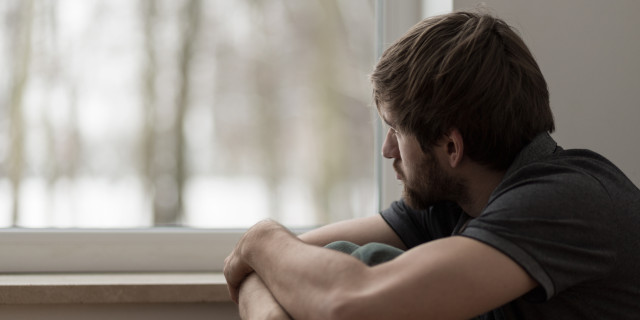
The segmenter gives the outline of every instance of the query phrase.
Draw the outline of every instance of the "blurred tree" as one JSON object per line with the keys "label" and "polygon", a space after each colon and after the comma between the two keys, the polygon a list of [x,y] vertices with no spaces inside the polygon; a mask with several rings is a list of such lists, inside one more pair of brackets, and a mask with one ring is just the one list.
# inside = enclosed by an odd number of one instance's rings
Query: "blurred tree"
{"label": "blurred tree", "polygon": [[[67,178],[72,182],[76,177],[81,163],[80,156],[81,150],[80,146],[81,138],[78,126],[78,104],[76,84],[67,77],[67,70],[61,67],[61,54],[58,42],[59,32],[58,9],[59,2],[55,1],[47,2],[35,2],[37,25],[37,31],[33,34],[38,36],[33,50],[41,53],[39,59],[33,62],[38,62],[37,69],[32,71],[35,77],[39,76],[44,86],[43,88],[39,119],[44,131],[47,157],[42,169],[48,192],[47,207],[52,208],[55,204],[53,197],[54,192],[60,179]],[[68,98],[68,115],[64,126],[54,125],[53,117],[63,106],[58,106],[53,94],[55,90],[63,90]],[[53,214],[47,214],[45,224],[55,226]]]}
{"label": "blurred tree", "polygon": [[200,25],[200,16],[201,0],[188,0],[184,4],[179,20],[181,41],[178,57],[178,91],[175,104],[176,112],[173,127],[174,133],[175,153],[174,155],[176,164],[173,173],[173,177],[170,181],[176,185],[174,189],[176,199],[173,203],[173,207],[167,207],[165,212],[155,211],[154,222],[155,225],[163,225],[179,223],[184,213],[184,197],[185,183],[189,176],[186,159],[187,153],[185,134],[185,119],[191,102],[190,100],[193,57],[195,53],[194,49],[198,38],[198,33]]}
{"label": "blurred tree", "polygon": [[152,217],[156,220],[163,220],[159,217],[168,216],[160,211],[162,207],[157,205],[157,196],[155,189],[157,178],[155,165],[156,147],[157,100],[156,85],[157,69],[156,44],[157,0],[145,0],[141,2],[140,11],[143,24],[144,65],[142,72],[142,85],[141,92],[143,107],[141,134],[142,138],[138,150],[141,150],[141,174],[146,193],[149,197],[149,202],[151,203]]}
{"label": "blurred tree", "polygon": [[255,50],[250,50],[251,54],[249,58],[250,66],[247,70],[246,78],[253,97],[250,103],[256,121],[253,133],[256,141],[255,145],[258,149],[259,162],[253,164],[259,168],[259,173],[265,182],[268,195],[268,206],[266,214],[271,218],[277,220],[281,217],[281,200],[279,196],[279,190],[285,173],[283,169],[283,156],[287,151],[288,147],[286,139],[282,139],[282,132],[287,130],[286,125],[283,121],[282,103],[279,99],[281,72],[282,68],[278,68],[278,48],[283,48],[274,42],[282,39],[274,39],[267,36],[276,32],[277,26],[272,25],[272,20],[265,16],[267,12],[273,12],[271,7],[278,7],[279,1],[251,1],[251,9],[252,33],[257,34],[261,32],[262,36],[256,38],[264,41],[254,41]]}
{"label": "blurred tree", "polygon": [[323,214],[319,220],[322,224],[329,223],[334,215],[344,215],[339,212],[348,210],[346,194],[339,189],[341,185],[349,175],[350,168],[346,143],[349,137],[345,127],[344,104],[336,75],[340,75],[338,51],[345,33],[341,26],[342,20],[340,11],[335,0],[329,1],[317,0],[322,12],[321,16],[325,23],[316,23],[312,37],[315,41],[318,54],[318,60],[313,69],[316,85],[314,94],[319,106],[315,109],[317,115],[316,132],[321,133],[318,137],[319,154],[322,155],[320,174],[316,176],[316,187],[315,194],[318,208]]}
{"label": "blurred tree", "polygon": [[9,114],[10,122],[10,146],[8,166],[9,168],[9,177],[13,191],[12,200],[12,216],[13,226],[17,223],[20,211],[20,192],[24,169],[25,154],[24,149],[25,134],[24,127],[23,101],[25,89],[28,80],[31,52],[31,39],[33,15],[33,0],[24,0],[16,3],[15,9],[12,13],[15,27],[12,45],[13,50],[12,55],[13,64],[11,69]]}
{"label": "blurred tree", "polygon": [[[43,41],[40,41],[41,51],[46,53],[48,65],[42,69],[42,77],[46,87],[43,93],[44,98],[41,107],[43,112],[39,116],[44,129],[46,142],[46,152],[48,161],[44,163],[44,175],[49,193],[47,196],[47,207],[53,207],[53,202],[52,191],[61,174],[61,164],[59,160],[57,149],[58,142],[57,137],[58,135],[49,115],[52,97],[52,90],[55,86],[56,78],[59,78],[58,70],[57,51],[56,38],[57,40],[57,16],[56,12],[57,2],[40,2],[38,5],[37,21],[38,33]],[[53,215],[46,215],[46,225],[53,225]],[[46,39],[51,41],[44,41]]]}

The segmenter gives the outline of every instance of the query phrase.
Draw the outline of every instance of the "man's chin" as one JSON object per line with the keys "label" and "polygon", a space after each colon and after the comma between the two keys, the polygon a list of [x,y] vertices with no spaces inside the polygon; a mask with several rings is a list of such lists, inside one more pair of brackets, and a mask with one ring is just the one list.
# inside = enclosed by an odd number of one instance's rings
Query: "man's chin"
{"label": "man's chin", "polygon": [[436,202],[426,199],[419,195],[413,190],[408,189],[405,184],[402,197],[404,201],[408,206],[414,210],[426,210]]}

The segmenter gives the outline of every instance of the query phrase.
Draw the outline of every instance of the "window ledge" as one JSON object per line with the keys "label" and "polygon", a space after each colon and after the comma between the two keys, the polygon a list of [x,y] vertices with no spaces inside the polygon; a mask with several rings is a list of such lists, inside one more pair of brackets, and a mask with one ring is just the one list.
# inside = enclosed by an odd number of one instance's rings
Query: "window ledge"
{"label": "window ledge", "polygon": [[6,274],[0,275],[0,304],[69,304],[110,303],[203,303],[230,302],[223,274],[218,273],[101,273],[99,274]]}

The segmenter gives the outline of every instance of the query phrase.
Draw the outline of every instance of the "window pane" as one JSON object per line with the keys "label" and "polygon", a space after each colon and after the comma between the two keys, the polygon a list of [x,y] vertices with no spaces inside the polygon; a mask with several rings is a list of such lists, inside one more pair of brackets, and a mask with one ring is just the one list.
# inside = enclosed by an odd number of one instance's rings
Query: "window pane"
{"label": "window pane", "polygon": [[0,11],[5,23],[0,33],[0,61],[6,68],[0,78],[0,227],[88,227],[111,228],[177,225],[199,227],[246,227],[263,218],[273,218],[295,227],[316,225],[340,219],[374,213],[373,152],[373,113],[367,76],[374,63],[374,10],[371,0],[167,1],[96,0],[74,1],[17,1],[2,1]]}

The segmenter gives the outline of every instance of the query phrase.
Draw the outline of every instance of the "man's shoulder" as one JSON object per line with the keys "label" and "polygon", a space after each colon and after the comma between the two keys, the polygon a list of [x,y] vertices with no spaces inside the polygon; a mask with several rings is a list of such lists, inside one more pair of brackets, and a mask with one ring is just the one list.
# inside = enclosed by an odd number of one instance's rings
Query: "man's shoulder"
{"label": "man's shoulder", "polygon": [[613,180],[617,183],[622,180],[628,180],[622,171],[616,167],[613,163],[598,153],[585,149],[562,149],[548,133],[541,133],[521,150],[508,169],[503,180],[503,185],[511,183],[517,183],[522,180],[532,182],[539,178],[544,179],[545,182],[554,181],[569,183],[582,180]]}
{"label": "man's shoulder", "polygon": [[492,194],[484,211],[513,211],[523,215],[536,213],[546,215],[551,212],[556,216],[563,212],[572,215],[577,211],[590,212],[598,211],[603,212],[614,210],[619,205],[640,198],[640,192],[626,176],[618,168],[605,158],[593,151],[573,149],[575,150],[560,150],[521,165],[508,173]]}
{"label": "man's shoulder", "polygon": [[603,223],[603,221],[614,224],[618,221],[627,221],[637,226],[638,220],[636,212],[640,211],[640,190],[628,179],[624,173],[604,157],[591,150],[562,150],[523,165],[506,176],[492,194],[481,216],[517,217],[531,219],[573,219],[577,218],[590,223]]}
{"label": "man's shoulder", "polygon": [[560,149],[553,153],[524,164],[504,177],[502,185],[499,187],[504,187],[526,181],[529,183],[543,183],[548,187],[577,184],[582,185],[588,185],[594,183],[606,188],[623,184],[632,184],[623,172],[610,161],[598,153],[585,149],[570,149],[566,150]]}

